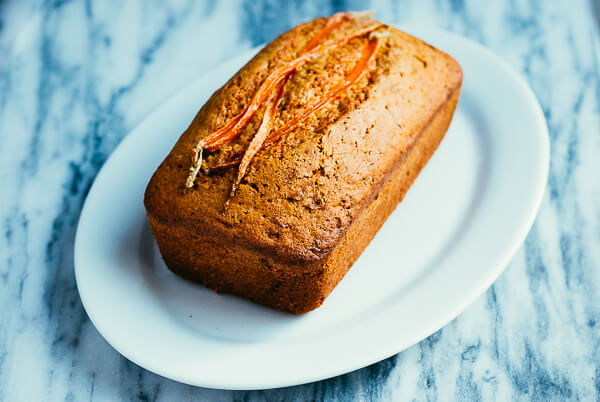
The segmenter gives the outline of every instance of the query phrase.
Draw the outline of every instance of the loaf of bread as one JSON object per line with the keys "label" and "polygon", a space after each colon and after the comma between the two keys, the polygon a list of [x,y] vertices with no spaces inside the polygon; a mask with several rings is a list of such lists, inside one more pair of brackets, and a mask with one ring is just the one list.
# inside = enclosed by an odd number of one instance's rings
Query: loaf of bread
{"label": "loaf of bread", "polygon": [[462,70],[452,57],[414,37],[362,15],[347,13],[317,19],[291,29],[266,46],[207,101],[152,177],[146,189],[144,201],[149,222],[167,268],[181,276],[220,292],[230,293],[279,310],[300,314],[319,307],[353,264],[400,201],[440,143],[450,123],[460,93]]}

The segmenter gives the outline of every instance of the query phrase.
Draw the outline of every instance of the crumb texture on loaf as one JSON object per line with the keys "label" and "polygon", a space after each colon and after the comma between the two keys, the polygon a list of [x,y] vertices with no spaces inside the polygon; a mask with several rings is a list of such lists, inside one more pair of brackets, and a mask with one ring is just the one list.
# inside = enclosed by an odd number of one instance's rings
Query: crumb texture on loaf
{"label": "crumb texture on loaf", "polygon": [[[342,242],[355,221],[377,196],[389,179],[417,145],[420,134],[458,91],[462,80],[462,70],[453,58],[413,37],[391,27],[380,47],[369,74],[337,100],[313,115],[279,142],[258,153],[227,209],[222,209],[235,177],[235,169],[209,175],[199,174],[193,189],[184,189],[190,161],[190,152],[199,139],[225,124],[240,111],[270,71],[294,58],[297,52],[327,20],[318,19],[290,30],[264,48],[205,104],[151,179],[146,192],[145,203],[151,221],[181,228],[192,236],[199,236],[221,244],[233,245],[258,252],[275,261],[285,262],[291,266],[320,266]],[[332,84],[340,80],[355,59],[360,43],[359,39],[312,61],[292,75],[285,89],[282,111],[276,118],[276,125],[285,124],[308,100],[324,94]],[[260,110],[236,140],[208,158],[208,162],[218,161],[237,153],[247,144],[262,116]]]}

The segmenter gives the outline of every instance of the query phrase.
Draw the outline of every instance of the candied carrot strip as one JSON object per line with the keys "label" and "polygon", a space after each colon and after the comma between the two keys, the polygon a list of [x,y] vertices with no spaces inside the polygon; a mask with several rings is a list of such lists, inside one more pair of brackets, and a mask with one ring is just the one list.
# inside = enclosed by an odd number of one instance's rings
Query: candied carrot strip
{"label": "candied carrot strip", "polygon": [[[342,12],[338,12],[330,17],[325,25],[318,34],[313,37],[303,48],[300,53],[301,55],[311,50],[315,47],[326,37],[345,22],[349,20],[349,13]],[[275,103],[279,103],[283,95],[283,89],[293,74],[289,74],[279,85],[279,89]]]}
{"label": "candied carrot strip", "polygon": [[[259,150],[263,148],[263,144],[270,133],[273,123],[275,112],[283,96],[285,86],[292,74],[288,75],[279,83],[276,95],[272,101],[268,103],[259,129],[250,143],[241,160],[237,160],[239,167],[236,179],[232,186],[231,192],[229,198],[226,202],[226,208],[229,203],[229,200],[234,197],[235,193],[249,166],[253,158]],[[301,55],[311,50],[333,31],[349,19],[347,13],[339,12],[330,17],[325,25],[303,48],[300,53]]]}
{"label": "candied carrot strip", "polygon": [[338,28],[341,24],[350,19],[349,14],[345,12],[338,12],[329,18],[326,24],[320,32],[316,35],[304,46],[303,51],[304,52],[312,49],[316,46],[327,36],[334,30]]}
{"label": "candied carrot strip", "polygon": [[[301,55],[311,50],[316,46],[326,37],[333,31],[345,22],[349,20],[349,14],[344,12],[338,12],[330,17],[325,25],[318,34],[313,37],[303,48],[300,53]],[[284,87],[288,83],[291,73],[281,82],[280,87]],[[279,90],[278,93],[278,97],[275,102],[278,103],[283,95],[283,91]]]}
{"label": "candied carrot strip", "polygon": [[333,101],[343,92],[363,77],[368,70],[368,66],[375,54],[380,40],[376,38],[368,41],[366,45],[363,49],[361,57],[354,66],[350,73],[345,76],[341,83],[335,86],[328,94],[309,106],[298,116],[270,135],[265,142],[264,146],[270,145],[278,140],[283,136],[287,134],[298,124],[304,120],[309,116],[327,104]]}
{"label": "candied carrot strip", "polygon": [[230,122],[229,122],[224,126],[213,133],[211,134],[220,135],[221,135],[225,133],[234,127],[236,123],[240,120],[246,111],[247,107],[243,110],[237,115],[232,118]]}
{"label": "candied carrot strip", "polygon": [[252,98],[247,109],[244,114],[234,127],[222,135],[212,134],[200,141],[203,145],[203,147],[211,151],[216,149],[238,136],[241,131],[264,102],[277,86],[278,83],[302,65],[314,58],[330,50],[344,45],[354,39],[364,35],[380,27],[382,24],[378,22],[336,41],[328,41],[320,45],[301,55],[288,64],[278,68],[267,77]]}
{"label": "candied carrot strip", "polygon": [[283,91],[283,86],[280,86],[278,93],[274,96],[272,100],[267,103],[265,111],[260,127],[248,146],[243,156],[239,166],[237,176],[232,186],[229,197],[224,206],[227,207],[230,199],[234,197],[235,193],[249,166],[253,158],[262,147],[265,140],[268,136],[270,134],[273,123],[273,117],[274,115]]}
{"label": "candied carrot strip", "polygon": [[[186,187],[191,188],[195,179],[196,178],[201,167],[202,161],[202,157],[203,147],[198,143],[193,150],[192,161],[192,165],[190,168],[190,173],[186,181]],[[226,132],[232,128],[241,118],[245,110],[237,115],[228,123],[220,129],[214,133],[222,133]]]}
{"label": "candied carrot strip", "polygon": [[[299,123],[328,103],[336,99],[339,95],[361,79],[368,71],[368,66],[373,59],[379,44],[379,39],[375,38],[368,41],[363,48],[360,59],[356,63],[353,68],[344,78],[341,83],[337,85],[325,96],[309,106],[302,114],[276,131],[271,133],[262,143],[261,147],[257,152],[280,139],[284,135],[288,133]],[[218,170],[234,166],[241,162],[239,158],[232,161],[212,167],[211,170]]]}
{"label": "candied carrot strip", "polygon": [[237,137],[252,117],[273,91],[285,78],[299,67],[314,58],[334,48],[342,46],[356,38],[371,32],[384,25],[378,22],[374,23],[352,34],[337,40],[332,40],[325,42],[301,55],[288,64],[278,68],[269,75],[261,85],[240,117],[237,121],[228,123],[228,126],[232,124],[227,131],[224,127],[210,134],[198,142],[193,151],[193,164],[190,170],[190,174],[186,181],[186,186],[191,188],[200,168],[202,161],[202,150],[206,149],[210,151],[215,150]]}
{"label": "candied carrot strip", "polygon": [[[339,12],[330,17],[324,27],[304,47],[300,53],[303,54],[317,46],[319,42],[342,24],[350,19],[349,14],[344,12]],[[186,183],[188,187],[193,187],[193,181],[197,175],[200,169],[202,160],[202,144],[198,143],[194,150],[192,167],[190,169],[190,174]],[[213,133],[214,137],[220,137],[228,131],[232,129],[248,109],[247,106],[241,113],[236,116],[226,125]],[[235,166],[241,162],[241,158],[236,158],[235,160],[221,164],[211,169],[212,170],[225,168]],[[280,87],[278,91],[277,97],[274,103],[278,105],[283,94],[283,88],[289,80],[289,74],[284,81],[280,83]],[[210,142],[210,138],[205,138],[205,142]]]}

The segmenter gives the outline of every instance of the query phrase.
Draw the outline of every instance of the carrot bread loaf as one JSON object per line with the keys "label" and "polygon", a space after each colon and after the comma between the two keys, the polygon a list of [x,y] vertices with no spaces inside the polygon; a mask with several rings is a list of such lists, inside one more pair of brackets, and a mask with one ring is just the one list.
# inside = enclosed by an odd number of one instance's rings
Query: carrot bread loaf
{"label": "carrot bread loaf", "polygon": [[416,38],[358,13],[339,13],[329,18],[319,18],[286,32],[263,49],[207,101],[150,180],[144,201],[151,227],[167,267],[176,273],[220,292],[231,293],[280,310],[298,314],[318,308],[337,285],[403,197],[444,136],[457,103],[462,80],[461,68],[453,58]]}

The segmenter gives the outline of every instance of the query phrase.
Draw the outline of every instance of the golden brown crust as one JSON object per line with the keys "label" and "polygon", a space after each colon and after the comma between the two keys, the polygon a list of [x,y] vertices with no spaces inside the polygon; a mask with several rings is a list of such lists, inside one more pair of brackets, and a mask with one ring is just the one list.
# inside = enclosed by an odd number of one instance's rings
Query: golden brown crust
{"label": "golden brown crust", "polygon": [[[167,265],[179,274],[204,283],[210,287],[237,294],[286,311],[302,312],[320,305],[361,252],[404,194],[443,136],[452,116],[462,80],[461,68],[451,57],[419,40],[393,28],[382,43],[370,73],[340,98],[315,114],[280,142],[258,153],[228,209],[223,208],[235,176],[235,169],[212,175],[199,174],[193,189],[184,188],[192,150],[197,141],[225,124],[242,109],[249,98],[271,70],[293,58],[314,32],[325,24],[325,19],[318,19],[293,29],[269,44],[206,103],[151,179],[145,194],[145,204],[151,225]],[[293,75],[284,90],[284,110],[277,115],[276,126],[291,118],[303,104],[319,96],[340,79],[355,60],[361,41],[357,40],[309,63]],[[260,110],[238,139],[208,159],[209,164],[229,157],[244,147],[261,120]],[[393,188],[393,194],[382,198],[382,194]],[[356,29],[355,23],[344,29]]]}

